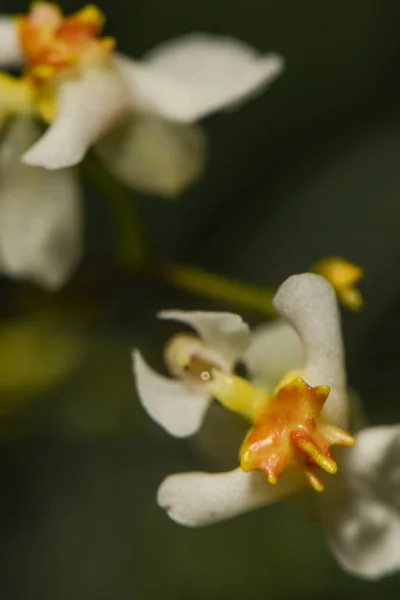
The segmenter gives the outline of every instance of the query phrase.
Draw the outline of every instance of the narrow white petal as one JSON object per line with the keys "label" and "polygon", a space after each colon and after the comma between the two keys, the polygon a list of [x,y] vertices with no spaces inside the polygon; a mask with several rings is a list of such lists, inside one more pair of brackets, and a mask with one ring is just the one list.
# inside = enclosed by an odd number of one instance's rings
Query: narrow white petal
{"label": "narrow white petal", "polygon": [[52,172],[24,165],[20,161],[21,154],[26,148],[40,133],[36,125],[28,119],[21,119],[12,123],[2,143],[0,161],[0,252],[2,259],[2,271],[13,277],[31,279],[48,288],[55,289],[65,283],[71,275],[80,257],[82,249],[82,215],[79,185],[75,172],[71,170]]}
{"label": "narrow white petal", "polygon": [[169,319],[179,321],[193,327],[206,344],[219,353],[226,362],[232,365],[240,358],[250,343],[251,339],[250,331],[248,326],[241,317],[233,313],[213,312],[192,311],[188,312],[177,310],[167,310],[159,313],[158,316],[163,319]]}
{"label": "narrow white petal", "polygon": [[150,52],[141,63],[135,63],[122,57],[118,59],[120,68],[130,86],[133,98],[148,110],[166,118],[183,122],[193,122],[221,109],[231,107],[237,103],[258,94],[280,74],[284,66],[283,58],[277,54],[261,55],[251,46],[229,37],[219,37],[199,33],[189,35],[164,43]]}
{"label": "narrow white petal", "polygon": [[344,359],[344,351],[341,333],[340,318],[335,292],[330,284],[325,279],[318,275],[310,273],[290,276],[281,286],[274,299],[274,304],[280,315],[290,323],[298,333],[302,341],[305,353],[305,367],[303,373],[304,379],[311,385],[327,385],[331,387],[331,392],[323,410],[323,415],[330,423],[343,427],[347,427],[348,413],[348,405]]}
{"label": "narrow white petal", "polygon": [[299,490],[299,481],[288,474],[282,476],[276,485],[268,484],[265,475],[259,472],[245,473],[239,468],[229,472],[212,474],[198,472],[184,473],[168,476],[162,483],[158,491],[157,502],[168,514],[171,519],[183,525],[190,527],[200,527],[231,518],[254,509],[270,504]]}
{"label": "narrow white petal", "polygon": [[346,571],[368,579],[376,579],[400,569],[400,425],[368,428],[356,436],[356,446],[350,450],[343,450],[338,474],[330,482],[321,498],[324,524],[331,549],[340,564]]}
{"label": "narrow white petal", "polygon": [[184,437],[192,435],[200,428],[206,412],[212,399],[188,389],[180,382],[161,376],[147,365],[138,351],[133,351],[133,366],[138,393],[142,404],[149,415],[169,433],[176,437]]}
{"label": "narrow white petal", "polygon": [[40,166],[50,169],[57,169],[75,165],[81,161],[90,147],[111,128],[119,123],[130,111],[128,94],[125,84],[114,69],[109,64],[98,67],[87,68],[75,76],[71,76],[59,85],[57,97],[57,116],[41,139],[24,155],[23,159],[26,164]]}
{"label": "narrow white petal", "polygon": [[15,21],[10,16],[0,15],[0,68],[10,68],[18,65],[23,62],[23,53],[19,41],[18,30]]}
{"label": "narrow white petal", "polygon": [[244,362],[248,368],[253,379],[271,391],[287,372],[296,369],[301,369],[304,365],[304,351],[299,337],[293,327],[284,321],[278,320],[260,325],[252,331],[250,347],[246,351],[242,357]]}
{"label": "narrow white petal", "polygon": [[167,197],[174,197],[181,193],[200,176],[204,168],[206,153],[205,137],[200,127],[170,122],[155,116],[145,115],[133,119],[110,132],[97,146],[97,151],[101,159],[112,172],[127,185],[145,192]]}

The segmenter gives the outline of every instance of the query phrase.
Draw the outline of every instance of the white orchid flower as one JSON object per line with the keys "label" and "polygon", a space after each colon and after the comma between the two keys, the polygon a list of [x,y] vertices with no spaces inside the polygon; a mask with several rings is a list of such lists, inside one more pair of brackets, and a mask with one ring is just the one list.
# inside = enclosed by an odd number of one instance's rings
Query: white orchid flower
{"label": "white orchid flower", "polygon": [[192,124],[217,110],[228,108],[257,94],[276,78],[283,69],[283,59],[275,53],[263,56],[249,46],[232,38],[195,34],[165,43],[153,50],[139,62],[114,52],[114,39],[98,37],[104,22],[103,14],[95,6],[89,6],[69,17],[64,17],[56,5],[43,2],[34,3],[29,16],[6,20],[4,16],[0,21],[0,64],[11,65],[25,57],[28,71],[36,88],[42,114],[50,124],[48,130],[25,154],[23,159],[26,164],[53,169],[70,167],[80,162],[88,150],[93,145],[106,166],[126,183],[146,191],[168,196],[176,195],[201,174],[205,158],[205,144],[203,132]]}
{"label": "white orchid flower", "polygon": [[19,79],[0,73],[0,124],[5,127],[0,139],[0,272],[12,277],[28,279],[50,289],[57,289],[70,277],[80,257],[82,246],[82,222],[80,189],[74,169],[63,169],[56,172],[23,164],[20,159],[22,153],[40,137],[41,130],[34,120],[33,112],[33,103],[29,86],[24,78]]}
{"label": "white orchid flower", "polygon": [[180,437],[187,437],[198,431],[212,400],[212,393],[209,388],[212,377],[212,371],[216,368],[228,374],[237,360],[250,344],[250,330],[239,316],[229,313],[164,311],[159,314],[159,318],[176,320],[192,327],[197,335],[185,333],[174,336],[165,347],[165,360],[171,374],[176,379],[170,379],[160,375],[148,366],[137,349],[133,353],[133,364],[139,396],[143,406],[150,416],[173,436]]}
{"label": "white orchid flower", "polygon": [[[339,313],[335,294],[330,284],[320,276],[309,273],[290,277],[277,292],[274,303],[279,314],[297,333],[304,348],[304,362],[301,371],[287,373],[270,396],[263,389],[217,367],[212,370],[207,389],[224,405],[241,414],[253,423],[241,449],[241,466],[229,472],[212,474],[198,472],[177,474],[167,477],[158,489],[158,502],[174,521],[190,527],[199,527],[230,518],[298,493],[310,484],[319,494],[317,498],[322,522],[330,548],[344,569],[361,577],[375,579],[400,568],[400,426],[373,427],[362,430],[353,438],[343,428],[348,427],[349,411]],[[264,355],[268,382],[272,387],[274,374],[280,376],[278,363],[274,361],[273,343],[277,348],[277,356],[284,356],[284,343],[278,333],[280,329],[290,346],[293,339],[284,326],[280,324],[271,330],[269,352]],[[244,354],[259,383],[262,379],[262,359],[255,349],[257,343]],[[298,345],[289,362],[290,369],[302,358]],[[332,455],[331,445],[349,446]]]}

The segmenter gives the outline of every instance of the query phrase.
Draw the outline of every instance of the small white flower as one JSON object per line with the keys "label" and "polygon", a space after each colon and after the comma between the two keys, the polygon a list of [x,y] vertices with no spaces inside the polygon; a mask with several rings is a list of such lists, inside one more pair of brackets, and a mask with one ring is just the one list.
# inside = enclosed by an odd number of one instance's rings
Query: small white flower
{"label": "small white flower", "polygon": [[159,314],[160,318],[180,321],[192,327],[198,335],[179,334],[170,341],[165,350],[165,359],[171,373],[176,379],[169,379],[158,374],[147,365],[137,350],[133,352],[133,366],[140,399],[148,414],[171,434],[177,437],[185,437],[193,434],[200,428],[205,414],[211,402],[210,384],[212,371],[215,367],[228,373],[250,343],[250,332],[248,327],[239,316],[229,313],[165,311]]}
{"label": "small white flower", "polygon": [[22,153],[41,136],[41,131],[30,112],[30,100],[24,87],[24,81],[3,75],[0,79],[0,117],[4,121],[14,114],[13,118],[0,139],[0,271],[12,277],[28,279],[50,289],[57,289],[71,276],[80,257],[82,249],[82,217],[80,187],[76,173],[73,169],[63,169],[56,172],[23,164],[20,159]]}
{"label": "small white flower", "polygon": [[[327,281],[315,274],[303,274],[289,278],[278,291],[274,303],[282,318],[295,329],[303,344],[305,360],[300,379],[293,380],[294,375],[285,377],[266,404],[260,406],[260,391],[249,384],[238,388],[234,376],[215,370],[211,390],[222,403],[244,414],[259,414],[252,432],[261,433],[254,445],[251,432],[243,444],[241,455],[242,468],[220,474],[186,473],[168,476],[158,490],[158,502],[176,522],[192,527],[204,526],[271,503],[301,491],[307,483],[302,471],[316,490],[325,492],[318,496],[321,518],[328,542],[336,558],[344,569],[361,577],[375,579],[400,568],[400,426],[377,427],[367,428],[356,435],[354,448],[344,448],[335,454],[336,461],[318,437],[321,433],[330,444],[351,445],[354,440],[340,428],[348,426],[349,412],[339,314],[334,291]],[[284,430],[285,439],[274,437],[274,425],[268,426],[271,410],[286,412],[289,424]],[[298,413],[298,388],[319,405],[321,417],[315,412],[309,413],[309,403],[303,415]],[[259,381],[262,374],[262,358],[255,349],[261,338],[246,354]],[[290,344],[291,337],[282,324],[271,330],[271,342],[277,344],[279,356],[284,354],[278,332],[279,328]],[[267,379],[273,386],[272,375],[280,370],[277,362],[270,371],[266,360]],[[290,460],[283,465],[279,463],[281,446]],[[332,474],[321,478],[322,469]],[[297,348],[294,360],[302,359]],[[289,406],[296,401],[294,413]],[[273,358],[272,347],[268,355]],[[290,424],[292,418],[294,426],[292,431]],[[298,452],[299,443],[303,453]]]}
{"label": "small white flower", "polygon": [[[92,5],[69,17],[64,17],[56,5],[40,2],[35,4],[27,17],[12,20],[4,17],[0,20],[0,63],[7,66],[19,61],[23,53],[30,73],[42,96],[43,112],[51,123],[46,133],[25,154],[23,159],[26,164],[53,169],[70,167],[80,162],[90,147],[95,145],[100,157],[113,172],[128,184],[157,194],[169,196],[178,194],[201,173],[205,158],[204,134],[193,123],[218,110],[229,108],[257,94],[276,78],[283,69],[283,58],[274,54],[263,56],[246,44],[233,39],[202,34],[193,34],[163,44],[153,50],[140,62],[113,52],[113,40],[106,38],[101,40],[98,36],[104,21],[102,13]],[[110,131],[119,126],[118,134],[103,137]]]}

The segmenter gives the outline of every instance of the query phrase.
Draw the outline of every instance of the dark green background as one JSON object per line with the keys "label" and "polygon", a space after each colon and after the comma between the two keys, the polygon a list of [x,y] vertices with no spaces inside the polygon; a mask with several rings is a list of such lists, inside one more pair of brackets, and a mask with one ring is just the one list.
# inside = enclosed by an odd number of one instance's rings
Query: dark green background
{"label": "dark green background", "polygon": [[[399,68],[400,60],[400,6],[397,0],[207,0],[195,2],[187,0],[105,0],[99,4],[109,17],[107,32],[116,35],[120,49],[136,57],[163,40],[194,30],[233,35],[255,45],[261,51],[278,51],[286,57],[287,70],[266,93],[234,114],[219,114],[203,123],[209,136],[210,160],[205,178],[177,202],[136,195],[161,258],[193,263],[252,283],[277,286],[288,274],[305,270],[323,255],[338,254],[364,266],[368,276],[361,286],[367,303],[365,313],[343,315],[350,382],[363,396],[372,423],[392,423],[400,420],[399,402],[400,126]],[[4,600],[84,600],[265,598],[277,600],[332,598],[399,599],[400,577],[391,577],[379,583],[365,583],[343,574],[328,552],[319,525],[305,522],[287,506],[277,506],[201,531],[186,530],[169,521],[154,503],[157,486],[167,473],[192,468],[213,469],[189,442],[172,440],[144,415],[135,397],[130,368],[130,347],[137,344],[154,364],[161,364],[161,347],[171,328],[156,322],[155,313],[160,307],[231,309],[176,292],[163,283],[101,270],[113,246],[106,207],[91,189],[87,198],[87,247],[85,263],[77,280],[62,294],[37,296],[33,289],[3,280],[4,315],[24,314],[34,306],[50,311],[84,305],[101,316],[89,324],[69,311],[65,327],[74,329],[89,341],[88,355],[78,372],[61,387],[27,403],[3,420],[3,443],[0,453],[3,481],[0,499],[0,578]],[[2,12],[25,11],[25,2],[0,2]],[[63,2],[67,12],[82,6],[77,2]],[[243,313],[254,324],[258,319]]]}

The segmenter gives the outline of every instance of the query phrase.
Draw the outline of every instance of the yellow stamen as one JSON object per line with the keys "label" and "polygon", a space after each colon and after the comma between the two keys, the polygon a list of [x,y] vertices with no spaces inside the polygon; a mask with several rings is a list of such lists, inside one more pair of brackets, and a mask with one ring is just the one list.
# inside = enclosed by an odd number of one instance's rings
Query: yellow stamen
{"label": "yellow stamen", "polygon": [[308,455],[308,457],[312,459],[312,461],[325,471],[330,474],[335,474],[337,471],[337,465],[335,461],[321,452],[321,451],[311,440],[300,438],[295,440],[295,444],[301,451]]}
{"label": "yellow stamen", "polygon": [[355,438],[345,431],[335,426],[329,424],[322,426],[321,431],[323,435],[331,445],[339,445],[347,447],[353,447],[356,442]]}
{"label": "yellow stamen", "polygon": [[320,477],[317,474],[312,468],[306,468],[304,471],[306,477],[308,481],[315,491],[319,492],[320,493],[324,491],[324,484]]}

